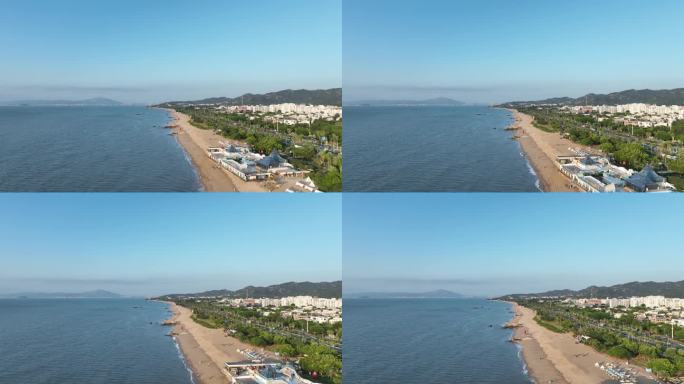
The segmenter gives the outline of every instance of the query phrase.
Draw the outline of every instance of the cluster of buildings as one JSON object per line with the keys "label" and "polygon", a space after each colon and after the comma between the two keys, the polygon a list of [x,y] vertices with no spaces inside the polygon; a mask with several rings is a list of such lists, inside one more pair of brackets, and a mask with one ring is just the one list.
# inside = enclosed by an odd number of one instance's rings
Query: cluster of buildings
{"label": "cluster of buildings", "polygon": [[612,164],[607,157],[591,155],[577,151],[575,156],[557,156],[556,164],[560,171],[576,185],[587,192],[620,192],[624,191],[647,192],[671,192],[676,190],[675,186],[667,182],[665,178],[657,174],[649,164],[639,172]]}
{"label": "cluster of buildings", "polygon": [[268,308],[288,308],[281,311],[281,316],[298,320],[302,320],[319,323],[336,323],[342,321],[342,298],[320,298],[309,296],[293,296],[295,297],[273,298],[261,298],[257,299],[245,298],[224,299],[219,301],[233,307],[255,307],[260,308],[262,316],[268,316],[271,312]]}
{"label": "cluster of buildings", "polygon": [[625,313],[620,309],[637,308],[641,308],[645,309],[635,314],[635,318],[640,321],[648,320],[653,323],[667,323],[679,326],[684,326],[684,298],[667,298],[663,296],[645,296],[643,297],[617,298],[607,298],[603,299],[591,298],[567,299],[565,300],[573,305],[581,308],[592,307],[605,307],[616,318],[622,317]]}
{"label": "cluster of buildings", "polygon": [[254,120],[257,116],[261,117],[263,121],[277,124],[292,125],[309,125],[318,120],[337,121],[342,118],[342,108],[338,106],[320,105],[312,105],[288,103],[283,104],[263,105],[219,106],[215,109],[220,112],[232,114],[244,114],[249,115],[249,120]]}
{"label": "cluster of buildings", "polygon": [[289,296],[291,297],[275,298],[260,298],[256,299],[250,298],[244,298],[224,299],[221,301],[232,306],[238,307],[245,306],[274,307],[288,307],[293,306],[297,308],[307,308],[338,309],[342,307],[342,298],[321,298],[310,296]]}
{"label": "cluster of buildings", "polygon": [[[611,106],[610,105],[592,106],[575,106],[569,107],[567,106],[560,108],[576,114],[599,114],[608,117],[613,117],[614,121],[628,125],[643,127],[671,127],[673,122],[680,120],[684,120],[684,106],[679,106],[675,105],[669,106],[638,103]],[[604,118],[599,117],[599,121]],[[620,115],[614,117],[612,115]]]}
{"label": "cluster of buildings", "polygon": [[208,156],[224,169],[237,176],[244,181],[263,181],[277,176],[284,177],[297,177],[301,178],[289,192],[319,192],[315,184],[307,175],[310,171],[298,170],[284,158],[275,149],[268,155],[264,155],[252,152],[246,147],[229,144],[223,147],[210,147],[207,151]]}

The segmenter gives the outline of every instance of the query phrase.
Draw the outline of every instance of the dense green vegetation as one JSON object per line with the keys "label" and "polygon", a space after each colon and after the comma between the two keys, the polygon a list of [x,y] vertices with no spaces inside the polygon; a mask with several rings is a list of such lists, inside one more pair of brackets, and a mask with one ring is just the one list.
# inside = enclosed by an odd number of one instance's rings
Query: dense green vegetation
{"label": "dense green vegetation", "polygon": [[295,320],[290,317],[283,317],[280,309],[269,310],[269,314],[265,316],[256,309],[248,308],[235,308],[217,305],[213,303],[178,300],[177,304],[184,306],[193,310],[193,320],[205,326],[213,328],[223,328],[241,341],[257,347],[265,348],[274,352],[278,352],[282,357],[297,361],[304,372],[318,372],[321,376],[317,380],[324,383],[337,384],[341,383],[341,374],[342,364],[340,351],[332,348],[331,345],[338,345],[341,339],[342,329],[342,323],[329,324],[307,323],[303,320]]}
{"label": "dense green vegetation", "polygon": [[[653,323],[646,320],[641,321],[636,319],[637,309],[622,309],[623,315],[619,318],[615,318],[603,309],[579,308],[564,305],[559,302],[531,300],[519,300],[519,304],[535,310],[537,314],[535,319],[539,324],[552,331],[559,333],[571,332],[576,336],[580,335],[590,337],[583,342],[599,351],[618,358],[631,360],[636,363],[650,368],[661,377],[679,376],[684,375],[684,349],[666,341],[672,331],[671,325]],[[674,341],[684,342],[684,327],[674,327]]]}
{"label": "dense green vegetation", "polygon": [[225,137],[247,143],[255,152],[267,154],[276,149],[295,166],[299,168],[312,171],[310,176],[320,190],[326,192],[338,192],[342,190],[342,157],[341,153],[342,127],[342,121],[331,122],[319,119],[310,125],[306,124],[288,125],[266,122],[263,118],[253,115],[254,119],[250,120],[250,116],[243,114],[231,114],[219,113],[212,109],[205,108],[199,109],[187,108],[177,108],[177,111],[189,115],[191,119],[191,123],[199,128],[215,130]]}

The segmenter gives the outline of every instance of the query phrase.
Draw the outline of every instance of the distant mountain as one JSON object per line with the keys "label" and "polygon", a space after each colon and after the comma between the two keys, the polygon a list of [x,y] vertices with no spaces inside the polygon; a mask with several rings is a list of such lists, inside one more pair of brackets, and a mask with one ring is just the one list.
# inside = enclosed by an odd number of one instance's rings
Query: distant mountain
{"label": "distant mountain", "polygon": [[466,105],[466,103],[452,99],[443,97],[436,98],[421,100],[376,100],[354,101],[346,103],[344,104],[355,105],[382,106],[461,106]]}
{"label": "distant mountain", "polygon": [[425,299],[434,298],[463,298],[463,295],[446,290],[433,290],[435,291],[421,292],[374,292],[358,293],[345,295],[346,298],[358,298],[381,299],[415,298]]}
{"label": "distant mountain", "polygon": [[107,98],[89,98],[91,99],[79,100],[27,100],[4,103],[2,105],[23,106],[120,106],[124,104]]}
{"label": "distant mountain", "polygon": [[334,88],[323,90],[307,90],[303,89],[297,90],[285,90],[263,94],[253,94],[249,93],[235,98],[221,97],[217,97],[191,101],[173,101],[160,104],[161,107],[169,107],[198,104],[244,105],[266,105],[286,103],[324,105],[341,106],[342,100],[342,88]]}
{"label": "distant mountain", "polygon": [[561,97],[535,101],[520,101],[507,103],[500,105],[506,107],[520,107],[533,104],[553,104],[574,106],[581,105],[615,105],[635,103],[640,103],[662,105],[684,105],[684,88],[680,88],[669,90],[651,90],[647,89],[641,90],[629,90],[607,94],[595,94],[591,93],[578,98]]}
{"label": "distant mountain", "polygon": [[104,290],[95,290],[91,291],[74,293],[57,292],[55,293],[35,292],[0,295],[2,298],[19,298],[42,299],[46,299],[85,298],[92,299],[117,298],[121,298],[125,296]]}
{"label": "distant mountain", "polygon": [[591,286],[581,290],[576,291],[572,290],[557,290],[540,293],[528,294],[517,294],[504,296],[504,298],[544,297],[568,297],[601,298],[611,297],[620,298],[626,298],[636,296],[642,296],[659,295],[672,298],[684,298],[684,280],[677,282],[631,282],[608,287],[598,286]]}
{"label": "distant mountain", "polygon": [[160,299],[171,299],[185,297],[230,297],[253,298],[279,298],[291,296],[311,296],[323,298],[340,298],[342,293],[342,281],[336,281],[334,282],[289,282],[281,284],[262,287],[249,286],[235,291],[225,289],[208,291],[196,293],[176,294],[161,296]]}

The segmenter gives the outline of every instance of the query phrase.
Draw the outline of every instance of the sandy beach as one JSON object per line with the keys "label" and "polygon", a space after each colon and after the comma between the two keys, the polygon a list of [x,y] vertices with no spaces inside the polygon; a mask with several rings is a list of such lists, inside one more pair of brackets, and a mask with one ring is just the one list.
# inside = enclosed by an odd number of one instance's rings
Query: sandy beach
{"label": "sandy beach", "polygon": [[555,160],[557,156],[566,156],[574,155],[570,150],[571,147],[576,148],[581,148],[581,146],[567,139],[563,138],[557,133],[553,133],[545,132],[535,127],[532,123],[533,120],[531,116],[518,112],[517,110],[509,109],[513,114],[515,121],[510,128],[516,129],[516,137],[520,144],[525,155],[535,171],[540,181],[541,189],[546,192],[579,192],[580,190],[572,185],[570,179],[563,175],[555,165]]}
{"label": "sandy beach", "polygon": [[204,129],[200,129],[190,124],[190,117],[171,109],[167,109],[171,114],[174,120],[171,124],[172,133],[175,135],[178,141],[185,151],[190,157],[199,175],[202,184],[205,191],[212,192],[265,192],[266,190],[260,183],[246,182],[218,166],[213,160],[208,157],[207,150],[210,147],[216,147],[229,142],[229,140],[210,130]]}
{"label": "sandy beach", "polygon": [[[542,384],[551,383],[582,384],[603,383],[610,379],[604,372],[595,366],[595,362],[613,362],[625,364],[625,362],[598,352],[586,345],[577,342],[571,334],[561,334],[555,333],[541,326],[534,321],[535,314],[533,310],[512,303],[515,315],[509,324],[515,328],[513,340],[522,347],[522,354],[530,375],[537,383]],[[632,365],[644,377],[648,377],[644,370]]]}
{"label": "sandy beach", "polygon": [[[193,372],[196,384],[208,384],[231,383],[230,374],[223,368],[225,361],[242,361],[246,358],[236,350],[239,349],[248,349],[262,351],[255,347],[247,345],[232,337],[226,336],[222,329],[207,328],[193,321],[191,317],[191,310],[167,301],[173,313],[171,320],[174,324],[172,329],[172,333],[182,352],[187,364]],[[269,352],[264,354],[273,357]]]}

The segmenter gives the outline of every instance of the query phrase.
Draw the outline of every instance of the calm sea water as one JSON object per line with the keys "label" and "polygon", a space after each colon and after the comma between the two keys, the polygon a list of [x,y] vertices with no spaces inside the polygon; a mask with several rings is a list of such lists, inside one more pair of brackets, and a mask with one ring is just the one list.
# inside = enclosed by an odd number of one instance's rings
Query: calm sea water
{"label": "calm sea water", "polygon": [[0,383],[30,383],[34,384],[63,383],[77,384],[110,383],[171,383],[191,384],[191,377],[172,338],[165,335],[170,329],[160,326],[160,322],[169,317],[168,306],[162,303],[128,299],[94,300],[0,300]]}
{"label": "calm sea water", "polygon": [[195,191],[200,189],[199,179],[186,155],[175,139],[164,126],[170,121],[169,114],[164,110],[139,107],[0,107],[0,191],[31,192],[56,191],[157,191]]}
{"label": "calm sea water", "polygon": [[430,192],[435,191],[504,192],[523,192],[538,191],[538,179],[522,154],[518,143],[511,139],[512,133],[504,130],[514,120],[507,110],[484,107],[423,106],[411,107],[386,107],[352,106],[345,108],[345,137],[344,190],[357,192],[370,191],[409,191]]}
{"label": "calm sea water", "polygon": [[509,305],[505,303],[471,299],[458,300],[442,299],[388,299],[346,299],[344,303],[344,354],[343,369],[345,383],[363,384],[388,383],[416,384],[439,383],[488,383],[527,384],[531,382],[525,372],[518,347],[508,341],[513,333],[500,327],[512,317]]}

